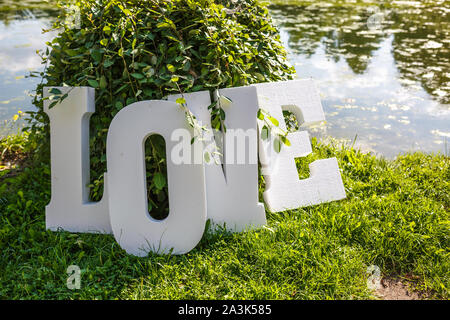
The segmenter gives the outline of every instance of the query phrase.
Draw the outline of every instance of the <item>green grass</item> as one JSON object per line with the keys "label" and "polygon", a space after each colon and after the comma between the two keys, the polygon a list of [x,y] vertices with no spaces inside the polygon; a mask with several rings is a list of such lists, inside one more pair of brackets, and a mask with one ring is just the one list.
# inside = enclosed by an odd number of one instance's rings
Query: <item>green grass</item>
{"label": "green grass", "polygon": [[[316,159],[334,156],[338,158],[348,199],[281,213],[268,213],[268,226],[258,230],[239,234],[206,232],[199,245],[191,252],[182,256],[164,256],[150,255],[144,259],[127,255],[110,235],[58,233],[45,230],[44,211],[50,197],[50,168],[44,164],[25,168],[14,176],[11,170],[0,171],[0,298],[17,299],[235,299],[355,299],[375,298],[366,286],[367,266],[374,264],[381,268],[383,275],[393,275],[415,280],[411,284],[421,290],[431,291],[435,298],[449,298],[449,250],[450,162],[447,156],[418,153],[403,155],[391,161],[364,154],[351,148],[318,143],[313,139],[314,154],[298,162],[300,176],[306,176],[308,163]],[[81,290],[70,290],[66,288],[67,267],[74,264],[81,267]]]}

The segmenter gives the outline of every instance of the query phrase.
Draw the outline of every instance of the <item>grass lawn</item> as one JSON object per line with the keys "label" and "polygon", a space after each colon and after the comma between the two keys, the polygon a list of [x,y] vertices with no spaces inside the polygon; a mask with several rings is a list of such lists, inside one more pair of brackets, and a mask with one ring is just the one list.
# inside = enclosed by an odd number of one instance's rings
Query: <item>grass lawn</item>
{"label": "grass lawn", "polygon": [[[46,164],[30,167],[0,171],[0,298],[7,299],[271,299],[359,299],[376,298],[367,287],[367,266],[373,265],[379,266],[384,276],[399,276],[408,284],[434,298],[449,298],[449,223],[450,193],[450,161],[447,156],[418,153],[402,155],[391,161],[364,154],[349,147],[319,143],[313,139],[314,154],[298,161],[300,177],[308,177],[308,164],[315,159],[337,156],[347,193],[345,200],[279,213],[268,213],[268,226],[258,230],[236,234],[208,231],[194,251],[182,256],[164,256],[150,255],[144,259],[127,255],[118,245],[111,235],[77,234],[45,231],[45,205],[50,201],[50,168]],[[78,265],[82,270],[80,290],[69,290],[66,286],[67,275],[66,270],[69,265]]]}

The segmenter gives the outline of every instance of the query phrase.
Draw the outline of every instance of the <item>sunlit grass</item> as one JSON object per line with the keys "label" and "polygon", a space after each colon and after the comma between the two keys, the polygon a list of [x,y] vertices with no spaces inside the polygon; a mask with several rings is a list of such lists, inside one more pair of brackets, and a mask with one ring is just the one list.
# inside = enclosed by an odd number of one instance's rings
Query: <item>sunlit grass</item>
{"label": "sunlit grass", "polygon": [[[431,291],[434,297],[448,298],[449,278],[449,261],[448,252],[450,188],[450,160],[444,156],[419,153],[403,155],[391,161],[364,154],[349,147],[314,142],[314,154],[297,162],[301,174],[306,172],[308,164],[315,159],[337,156],[347,192],[347,200],[319,205],[281,213],[268,213],[268,226],[259,230],[237,234],[206,232],[199,245],[191,252],[182,256],[163,256],[151,255],[143,259],[127,255],[110,235],[58,233],[45,230],[44,209],[50,198],[50,168],[45,164],[23,169],[17,176],[5,178],[12,170],[0,171],[0,298],[61,299],[75,298],[173,299],[362,299],[374,297],[367,287],[367,267],[374,264],[381,268],[383,275],[396,275],[416,280],[411,284],[421,290]],[[66,288],[67,267],[74,264],[82,268],[81,289],[72,291]]]}

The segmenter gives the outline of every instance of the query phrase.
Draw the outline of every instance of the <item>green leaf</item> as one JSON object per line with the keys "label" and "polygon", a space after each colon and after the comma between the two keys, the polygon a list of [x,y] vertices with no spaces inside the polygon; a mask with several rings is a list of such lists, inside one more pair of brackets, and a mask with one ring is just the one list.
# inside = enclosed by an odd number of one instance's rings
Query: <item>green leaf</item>
{"label": "green leaf", "polygon": [[157,172],[154,176],[153,178],[153,182],[154,184],[157,189],[162,190],[166,185],[166,180],[164,176],[161,172]]}
{"label": "green leaf", "polygon": [[261,131],[261,139],[263,140],[267,140],[269,138],[270,134],[269,128],[265,125],[264,125]]}
{"label": "green leaf", "polygon": [[68,93],[65,93],[65,94],[61,96],[60,101],[60,102],[67,98],[68,97]]}
{"label": "green leaf", "polygon": [[268,116],[268,118],[274,125],[278,127],[279,125],[279,123],[277,119],[270,116],[269,118]]}
{"label": "green leaf", "polygon": [[99,50],[93,50],[95,49],[91,50],[91,56],[96,63],[99,63],[101,61],[102,55],[101,51]]}
{"label": "green leaf", "polygon": [[103,63],[103,67],[106,68],[107,68],[113,65],[114,63],[114,61],[112,60],[108,60],[110,59],[104,61],[106,62]]}
{"label": "green leaf", "polygon": [[105,26],[103,29],[103,32],[107,34],[108,36],[110,34],[112,30],[111,29],[109,26]]}
{"label": "green leaf", "polygon": [[123,108],[123,106],[122,102],[118,101],[115,103],[115,107],[118,111],[119,110]]}
{"label": "green leaf", "polygon": [[79,54],[78,53],[76,50],[70,49],[65,49],[64,51],[71,57],[73,57]]}
{"label": "green leaf", "polygon": [[131,76],[139,80],[144,78],[145,76],[143,74],[137,73],[132,73]]}
{"label": "green leaf", "polygon": [[56,95],[60,95],[62,94],[61,90],[60,90],[56,88],[51,88],[49,91],[49,93]]}
{"label": "green leaf", "polygon": [[258,109],[257,116],[258,119],[260,120],[264,120],[264,115],[261,109]]}
{"label": "green leaf", "polygon": [[213,108],[217,105],[217,101],[215,101],[208,106],[208,110],[217,110]]}
{"label": "green leaf", "polygon": [[278,154],[281,150],[281,142],[279,138],[275,138],[274,141],[274,149]]}
{"label": "green leaf", "polygon": [[124,89],[128,87],[130,85],[127,83],[123,85],[113,93],[116,94],[120,92]]}
{"label": "green leaf", "polygon": [[171,64],[167,64],[167,68],[171,73],[172,71],[172,73],[176,71],[175,67]]}
{"label": "green leaf", "polygon": [[288,140],[286,136],[282,136],[280,137],[282,142],[287,146],[291,146],[291,142]]}
{"label": "green leaf", "polygon": [[146,71],[145,75],[149,78],[153,76],[155,74],[155,70],[154,69],[150,67],[148,70],[149,71]]}
{"label": "green leaf", "polygon": [[177,99],[176,98],[176,103],[178,104],[182,104],[182,105],[186,104],[186,102],[185,98],[181,97]]}
{"label": "green leaf", "polygon": [[183,71],[187,71],[185,72],[189,71],[191,67],[191,64],[188,60],[183,66]]}
{"label": "green leaf", "polygon": [[105,76],[102,76],[100,79],[99,85],[100,89],[105,89],[107,86],[107,81]]}
{"label": "green leaf", "polygon": [[54,101],[49,105],[49,109],[52,109],[58,102],[59,101]]}
{"label": "green leaf", "polygon": [[204,155],[204,159],[206,163],[210,163],[211,157],[210,158],[210,153],[207,151],[205,151]]}
{"label": "green leaf", "polygon": [[162,28],[160,29],[165,28],[170,28],[171,26],[169,23],[165,22],[160,22],[162,23],[158,23],[157,26],[156,24],[157,28]]}
{"label": "green leaf", "polygon": [[217,121],[215,127],[213,127],[217,130],[220,130],[221,126],[221,122],[219,121]]}
{"label": "green leaf", "polygon": [[97,80],[89,79],[87,80],[90,86],[95,88],[99,88],[99,82]]}

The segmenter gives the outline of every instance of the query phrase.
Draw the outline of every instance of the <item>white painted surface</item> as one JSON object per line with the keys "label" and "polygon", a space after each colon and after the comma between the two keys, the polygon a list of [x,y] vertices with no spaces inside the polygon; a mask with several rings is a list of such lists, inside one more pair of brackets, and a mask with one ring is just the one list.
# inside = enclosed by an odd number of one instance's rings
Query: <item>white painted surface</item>
{"label": "white painted surface", "polygon": [[[342,199],[346,197],[345,191],[338,166],[336,158],[318,160],[310,164],[310,178],[299,180],[298,171],[295,164],[295,158],[306,156],[312,152],[308,133],[304,131],[289,133],[287,137],[291,143],[289,147],[283,145],[279,153],[275,152],[273,146],[274,134],[269,140],[259,140],[259,155],[262,167],[262,173],[265,177],[266,187],[264,194],[265,203],[272,212],[277,212]],[[278,119],[280,129],[287,130],[282,111],[288,110],[295,114],[299,124],[308,124],[319,123],[325,120],[319,94],[312,80],[295,80],[282,82],[256,84],[259,107],[269,112],[271,116]],[[259,130],[263,128],[264,122],[258,119]]]}
{"label": "white painted surface", "polygon": [[[200,240],[203,234],[206,221],[206,196],[204,172],[204,166],[197,164],[182,164],[176,165],[170,160],[171,150],[175,143],[170,138],[173,131],[180,128],[190,130],[186,122],[184,113],[178,105],[173,102],[153,100],[135,103],[122,109],[115,117],[111,123],[108,134],[107,143],[107,161],[109,196],[109,205],[111,225],[116,240],[127,253],[139,256],[146,256],[148,252],[180,254],[188,252],[194,248]],[[149,215],[147,205],[146,180],[144,152],[144,144],[147,137],[152,134],[159,134],[165,139],[166,145],[169,200],[170,211],[168,217],[163,220],[155,220]],[[196,141],[192,147],[193,152],[204,152],[200,142]]]}
{"label": "white painted surface", "polygon": [[[108,208],[108,190],[105,182],[104,194],[101,202],[89,202],[89,193],[89,118],[95,111],[95,92],[94,88],[82,87],[71,88],[65,87],[57,87],[64,94],[70,91],[68,97],[49,110],[50,100],[44,100],[44,110],[50,118],[51,148],[51,201],[46,207],[46,228],[52,230],[62,229],[73,232],[92,232],[111,233]],[[52,88],[44,88],[44,98],[52,95],[47,91]]]}
{"label": "white painted surface", "polygon": [[[258,108],[256,96],[256,89],[252,87],[239,87],[220,90],[221,94],[231,99],[234,103],[224,108],[226,115],[225,122],[227,130],[224,146],[219,151],[225,155],[224,166],[221,165],[221,159],[217,157],[218,163],[213,160],[205,164],[205,171],[207,191],[207,215],[213,224],[224,226],[231,231],[238,232],[248,229],[257,228],[266,224],[266,219],[264,205],[258,201],[258,171],[257,148],[257,131],[256,116]],[[214,145],[213,132],[211,126],[210,112],[207,108],[210,104],[210,97],[209,92],[199,92],[184,95],[187,106],[196,117],[209,130],[205,135],[205,140],[213,143],[205,148],[214,152]],[[241,152],[233,152],[232,132],[238,133],[238,139],[244,139],[247,133],[247,144],[240,148]],[[180,95],[174,95],[167,98],[171,101],[175,101]],[[238,141],[234,146],[239,147]],[[240,141],[245,143],[245,139]]]}

